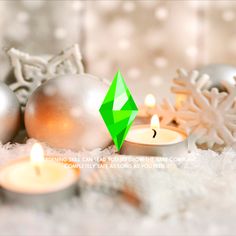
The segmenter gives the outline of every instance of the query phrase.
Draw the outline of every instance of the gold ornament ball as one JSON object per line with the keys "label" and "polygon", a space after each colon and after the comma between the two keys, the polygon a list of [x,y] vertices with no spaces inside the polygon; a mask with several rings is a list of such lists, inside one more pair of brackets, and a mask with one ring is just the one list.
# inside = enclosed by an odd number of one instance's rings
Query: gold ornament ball
{"label": "gold ornament ball", "polygon": [[34,93],[30,97],[26,105],[25,112],[25,126],[29,137],[45,142],[54,147],[62,148],[66,148],[78,151],[84,149],[90,150],[96,148],[106,148],[111,142],[111,138],[101,117],[99,111],[100,106],[108,89],[108,84],[96,77],[88,74],[82,74],[78,75],[63,75],[48,81],[36,89]]}

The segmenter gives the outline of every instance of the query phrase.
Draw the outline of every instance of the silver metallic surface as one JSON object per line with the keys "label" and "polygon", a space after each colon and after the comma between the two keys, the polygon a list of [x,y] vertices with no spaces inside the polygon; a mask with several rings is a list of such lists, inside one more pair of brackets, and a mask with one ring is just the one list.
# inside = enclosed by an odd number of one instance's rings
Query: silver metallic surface
{"label": "silver metallic surface", "polygon": [[11,191],[9,189],[1,188],[0,186],[0,195],[5,202],[16,204],[22,206],[26,206],[34,208],[45,209],[47,209],[56,204],[62,203],[62,202],[71,198],[77,194],[78,194],[79,189],[78,188],[78,184],[77,182],[73,184],[61,190],[60,190],[53,192],[41,194],[28,194]]}
{"label": "silver metallic surface", "polygon": [[38,140],[45,142],[54,147],[67,148],[75,150],[101,148],[107,147],[111,142],[111,138],[103,121],[100,115],[99,110],[105,95],[108,89],[108,85],[98,78],[87,74],[83,74],[79,75],[67,75],[52,79],[42,85],[33,93],[28,102],[25,109],[25,126],[29,136]]}
{"label": "silver metallic surface", "polygon": [[[80,169],[76,169],[75,172],[75,176],[73,180],[61,189],[45,192],[47,193],[30,193],[22,192],[18,190],[12,190],[12,188],[9,188],[7,184],[1,179],[0,180],[0,198],[5,202],[11,203],[23,206],[42,209],[48,209],[53,205],[61,203],[69,198],[71,198],[74,196],[79,194]],[[17,159],[10,161],[3,166],[1,167],[0,172],[1,171],[6,167],[9,165],[13,165],[15,163],[23,161],[28,160],[28,158],[19,158],[21,159]],[[74,164],[73,163],[73,162],[68,161],[68,163]],[[52,158],[53,160],[53,157],[45,157],[48,158]]]}
{"label": "silver metallic surface", "polygon": [[222,90],[224,90],[224,89],[221,83],[223,81],[227,81],[230,83],[235,84],[235,82],[234,78],[236,75],[236,67],[234,66],[222,64],[209,64],[211,65],[204,66],[200,68],[196,69],[200,72],[200,75],[204,74],[208,74],[209,75],[212,82],[211,88],[214,87],[216,87]]}
{"label": "silver metallic surface", "polygon": [[[158,145],[140,144],[132,142],[125,140],[122,147],[119,154],[139,156],[158,156],[162,157],[175,156],[175,157],[179,155],[186,154],[188,151],[188,138],[187,136],[185,137],[187,138],[180,142],[171,144],[163,145]],[[186,135],[182,130],[179,129],[174,127],[168,127],[168,128],[182,133]],[[141,127],[147,127],[147,125],[137,125],[130,128],[133,129]]]}
{"label": "silver metallic surface", "polygon": [[15,95],[5,83],[0,82],[0,142],[4,144],[11,140],[14,137],[18,131],[20,126],[20,113],[21,113],[20,109],[20,105]]}

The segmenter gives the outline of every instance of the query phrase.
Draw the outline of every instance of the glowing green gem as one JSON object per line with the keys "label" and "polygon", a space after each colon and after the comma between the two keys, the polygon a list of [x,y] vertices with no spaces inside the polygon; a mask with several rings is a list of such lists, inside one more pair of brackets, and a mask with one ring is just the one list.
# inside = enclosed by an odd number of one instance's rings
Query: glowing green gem
{"label": "glowing green gem", "polygon": [[114,78],[114,79],[109,89],[99,110],[102,117],[109,131],[116,146],[119,151],[129,130],[138,112],[138,109],[125,82],[119,70]]}

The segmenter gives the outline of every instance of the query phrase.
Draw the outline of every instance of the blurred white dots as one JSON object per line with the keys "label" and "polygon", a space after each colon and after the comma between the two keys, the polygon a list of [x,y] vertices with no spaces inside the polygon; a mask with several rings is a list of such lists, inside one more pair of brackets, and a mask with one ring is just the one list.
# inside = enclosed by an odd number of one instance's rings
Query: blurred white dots
{"label": "blurred white dots", "polygon": [[27,24],[23,24],[19,22],[19,23],[14,24],[9,26],[8,27],[6,30],[6,35],[12,40],[16,40],[14,41],[20,42],[24,41],[29,36],[30,32],[30,30]]}
{"label": "blurred white dots", "polygon": [[192,1],[188,1],[189,6],[196,9],[202,9],[207,7],[208,5],[208,1],[204,1],[194,0],[190,0]]}
{"label": "blurred white dots", "polygon": [[81,1],[74,1],[72,4],[72,9],[75,11],[81,11],[82,10],[84,5],[82,4],[85,4]]}
{"label": "blurred white dots", "polygon": [[118,18],[111,23],[110,28],[110,33],[119,38],[123,37],[127,37],[130,36],[134,33],[134,24],[129,20],[125,18]]}
{"label": "blurred white dots", "polygon": [[26,23],[29,19],[29,14],[27,12],[23,11],[22,11],[18,13],[17,16],[17,20],[22,23]]}
{"label": "blurred white dots", "polygon": [[122,39],[118,41],[118,45],[119,49],[124,50],[126,50],[130,48],[130,40],[126,39]]}
{"label": "blurred white dots", "polygon": [[167,19],[169,15],[169,12],[167,8],[163,6],[159,7],[155,10],[155,17],[159,20],[163,21]]}
{"label": "blurred white dots", "polygon": [[163,39],[164,34],[159,32],[158,31],[156,28],[154,28],[149,30],[148,31],[145,36],[144,34],[145,39],[144,39],[146,43],[146,46],[151,49],[156,48],[161,46],[164,40]]}
{"label": "blurred white dots", "polygon": [[142,6],[146,8],[151,8],[155,7],[158,3],[160,1],[156,0],[155,1],[153,0],[154,1],[148,0],[142,0],[137,2]]}
{"label": "blurred white dots", "polygon": [[99,1],[95,1],[96,7],[98,7],[100,11],[106,12],[110,12],[116,10],[120,4],[120,1],[113,1],[101,0]]}
{"label": "blurred white dots", "polygon": [[154,60],[154,65],[159,68],[163,68],[167,67],[168,63],[168,62],[167,58],[163,57],[159,56],[161,57],[156,57]]}
{"label": "blurred white dots", "polygon": [[130,68],[127,73],[127,77],[133,80],[135,80],[139,78],[141,74],[141,72],[139,68],[135,67],[131,68]]}
{"label": "blurred white dots", "polygon": [[235,12],[231,10],[225,10],[227,11],[223,11],[222,15],[222,19],[227,22],[230,22],[234,20],[235,18]]}
{"label": "blurred white dots", "polygon": [[191,46],[187,48],[186,51],[185,50],[187,56],[190,57],[194,58],[195,57],[198,55],[198,50],[196,46]]}
{"label": "blurred white dots", "polygon": [[67,31],[63,28],[59,27],[55,29],[54,33],[54,37],[59,40],[64,39],[66,37],[67,33]]}
{"label": "blurred white dots", "polygon": [[152,76],[149,81],[150,85],[153,86],[157,87],[161,85],[162,84],[162,80],[163,80],[160,76],[156,75],[154,76]]}
{"label": "blurred white dots", "polygon": [[89,58],[87,59],[92,61],[96,60],[99,54],[99,52],[100,48],[98,47],[97,42],[93,41],[95,40],[91,40],[87,42],[86,45],[86,55],[87,53],[86,57]]}
{"label": "blurred white dots", "polygon": [[95,12],[90,10],[91,11],[86,11],[85,18],[85,26],[87,30],[89,30],[94,29],[97,25],[99,21],[99,20]]}
{"label": "blurred white dots", "polygon": [[154,95],[152,94],[147,94],[144,101],[145,106],[150,107],[154,107],[156,104],[156,99]]}
{"label": "blurred white dots", "polygon": [[92,65],[90,65],[90,70],[94,72],[93,73],[99,76],[104,78],[105,77],[110,74],[110,69],[112,68],[112,64],[110,59],[109,61],[109,56],[108,58],[104,58],[96,61],[97,62]]}
{"label": "blurred white dots", "polygon": [[123,8],[125,12],[130,12],[134,11],[136,6],[135,3],[136,2],[130,1],[125,1],[123,4]]}

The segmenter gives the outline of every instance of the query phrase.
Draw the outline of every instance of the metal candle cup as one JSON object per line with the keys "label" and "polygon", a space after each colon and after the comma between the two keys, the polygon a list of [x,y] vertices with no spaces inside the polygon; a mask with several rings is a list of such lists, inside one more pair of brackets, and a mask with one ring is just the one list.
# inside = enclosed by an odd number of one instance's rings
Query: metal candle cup
{"label": "metal candle cup", "polygon": [[[152,134],[150,125],[135,125],[130,129],[129,133],[126,138],[120,151],[121,154],[132,155],[139,156],[137,155],[146,156],[177,156],[188,152],[188,141],[187,134],[183,131],[177,128],[169,126],[163,127],[156,131],[157,139],[160,132],[161,131],[169,133],[175,135],[176,133],[176,140],[172,142],[165,141],[167,142],[158,143],[158,140],[155,144],[155,137],[153,142],[146,141],[144,135],[141,134],[146,132],[150,133],[152,139]],[[137,136],[139,135],[143,136],[141,142]]]}
{"label": "metal candle cup", "polygon": [[3,199],[8,202],[20,204],[21,205],[39,208],[49,208],[53,205],[75,195],[78,191],[78,181],[80,172],[79,169],[74,169],[66,168],[65,164],[73,164],[70,162],[62,162],[54,161],[55,158],[51,157],[46,157],[48,158],[41,163],[32,163],[29,158],[19,159],[10,162],[0,168],[0,188]]}

